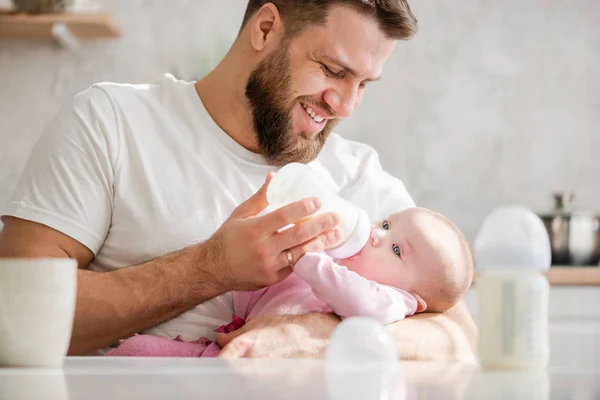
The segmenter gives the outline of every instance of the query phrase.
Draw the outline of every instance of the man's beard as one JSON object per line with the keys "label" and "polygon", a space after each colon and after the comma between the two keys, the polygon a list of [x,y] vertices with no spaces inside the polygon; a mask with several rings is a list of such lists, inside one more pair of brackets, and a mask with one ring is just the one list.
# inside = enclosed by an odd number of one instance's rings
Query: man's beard
{"label": "man's beard", "polygon": [[257,136],[259,149],[270,165],[282,166],[291,162],[306,163],[315,159],[323,147],[328,136],[336,123],[334,119],[328,120],[321,132],[314,135],[310,133],[294,133],[292,129],[292,113],[294,109],[300,102],[316,105],[332,115],[334,114],[330,107],[320,99],[315,99],[309,96],[293,97],[291,86],[291,77],[289,57],[287,53],[289,46],[284,43],[259,63],[255,70],[250,74],[245,91],[252,113],[254,128]]}

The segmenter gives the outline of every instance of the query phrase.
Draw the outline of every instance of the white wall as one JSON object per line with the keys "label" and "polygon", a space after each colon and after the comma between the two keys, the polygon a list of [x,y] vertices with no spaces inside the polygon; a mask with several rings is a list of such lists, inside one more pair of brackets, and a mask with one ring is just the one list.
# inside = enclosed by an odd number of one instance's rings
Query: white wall
{"label": "white wall", "polygon": [[[420,21],[420,33],[413,41],[399,43],[384,72],[384,79],[370,88],[361,109],[338,129],[343,135],[369,143],[380,151],[385,168],[402,179],[419,204],[446,213],[472,240],[484,215],[496,206],[513,201],[541,211],[551,205],[550,192],[557,189],[575,189],[580,206],[597,210],[600,206],[600,72],[600,2],[593,0],[443,0],[412,0],[414,10]],[[169,70],[179,77],[189,79],[202,74],[222,53],[237,32],[245,4],[244,0],[126,0],[101,0],[103,7],[114,14],[123,27],[123,39],[90,43],[75,52],[67,52],[43,41],[0,39],[0,207],[8,200],[31,148],[44,126],[70,96],[99,80],[146,82]]]}

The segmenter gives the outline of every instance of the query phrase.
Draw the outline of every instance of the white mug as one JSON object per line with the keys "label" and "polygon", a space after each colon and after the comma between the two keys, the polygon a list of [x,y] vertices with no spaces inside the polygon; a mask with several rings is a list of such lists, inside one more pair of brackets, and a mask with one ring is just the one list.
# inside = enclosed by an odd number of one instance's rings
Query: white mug
{"label": "white mug", "polygon": [[0,367],[61,367],[68,350],[71,337],[75,309],[77,282],[77,260],[67,258],[46,258],[42,259],[16,258],[0,258]]}

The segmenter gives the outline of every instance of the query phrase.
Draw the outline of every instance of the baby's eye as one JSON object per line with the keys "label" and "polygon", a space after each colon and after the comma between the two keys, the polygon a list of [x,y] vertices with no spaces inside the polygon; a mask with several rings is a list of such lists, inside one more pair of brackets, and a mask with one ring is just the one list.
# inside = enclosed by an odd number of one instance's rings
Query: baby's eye
{"label": "baby's eye", "polygon": [[389,222],[384,220],[382,223],[382,228],[385,230],[389,230]]}
{"label": "baby's eye", "polygon": [[395,244],[393,244],[392,247],[393,250],[396,255],[400,257],[401,255],[401,250],[399,246]]}

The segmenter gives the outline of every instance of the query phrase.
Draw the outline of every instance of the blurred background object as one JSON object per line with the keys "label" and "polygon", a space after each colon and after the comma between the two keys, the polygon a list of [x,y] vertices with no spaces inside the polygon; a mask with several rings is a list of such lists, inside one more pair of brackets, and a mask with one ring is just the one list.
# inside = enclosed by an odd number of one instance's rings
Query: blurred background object
{"label": "blurred background object", "polygon": [[[540,212],[553,208],[551,193],[558,191],[576,192],[578,208],[594,213],[600,212],[600,156],[600,112],[600,31],[597,20],[600,13],[600,1],[512,0],[493,2],[478,0],[413,0],[410,4],[421,25],[418,34],[409,41],[399,42],[383,69],[383,79],[366,88],[364,101],[351,118],[341,123],[336,130],[345,137],[367,143],[379,151],[384,169],[401,178],[419,205],[434,209],[450,217],[472,242],[484,218],[493,208],[514,203]],[[33,145],[49,121],[72,96],[96,82],[111,81],[137,83],[153,81],[166,71],[186,80],[199,79],[218,63],[237,35],[247,1],[243,0],[127,0],[98,0],[97,6],[116,20],[122,28],[122,37],[116,40],[92,39],[70,52],[39,40],[0,38],[0,208],[8,201]],[[72,4],[73,11],[91,7],[80,0]],[[0,0],[0,6],[11,7],[11,0]]]}
{"label": "blurred background object", "polygon": [[21,12],[34,13],[51,13],[65,11],[69,7],[70,7],[74,4],[74,0],[12,0],[13,5],[16,10]]}
{"label": "blurred background object", "polygon": [[573,202],[575,197],[574,193],[566,192],[554,192],[555,206],[551,213],[541,215],[549,235],[552,249],[552,264],[557,265],[597,265],[600,261],[600,214],[596,214],[586,211],[574,209]]}
{"label": "blurred background object", "polygon": [[[563,208],[569,209],[570,196],[562,198],[562,206],[555,210],[552,192],[576,193],[577,208],[593,215],[600,214],[600,30],[598,26],[600,0],[514,0],[496,1],[472,0],[408,0],[419,21],[419,33],[409,41],[399,43],[384,67],[382,80],[368,85],[362,106],[336,129],[343,137],[368,143],[378,151],[384,168],[402,180],[418,205],[434,209],[451,218],[472,243],[486,215],[503,205],[521,205],[551,219],[563,221]],[[237,36],[247,0],[76,0],[68,11],[75,13],[105,13],[120,25],[123,35],[116,40],[91,39],[69,52],[44,39],[3,37],[0,21],[0,209],[8,201],[38,137],[60,108],[79,92],[97,82],[108,81],[135,83],[150,83],[168,71],[180,79],[191,80],[201,79],[219,62]],[[600,268],[554,268],[549,271],[552,285],[550,299],[552,366],[600,368],[597,350],[600,336],[600,310],[592,305],[600,302]],[[567,263],[570,258],[558,258],[568,242],[555,231],[555,262]],[[0,0],[0,10],[12,8],[11,0]],[[474,312],[472,296],[467,301]]]}

